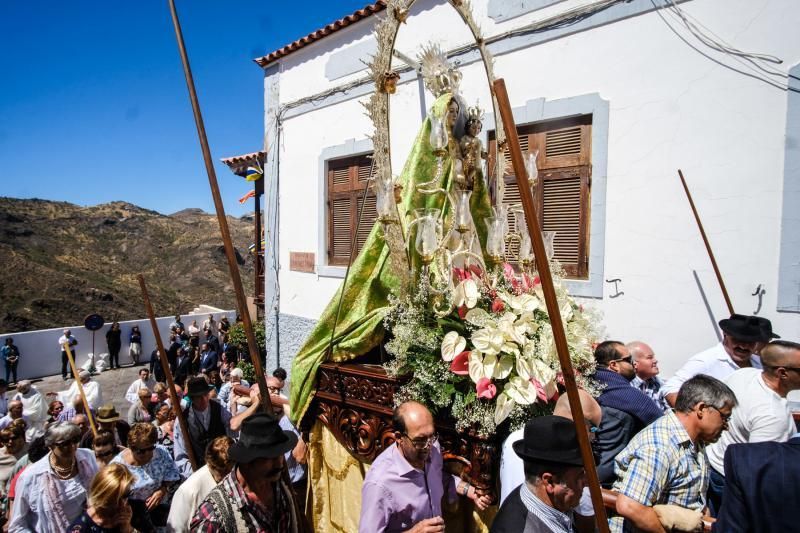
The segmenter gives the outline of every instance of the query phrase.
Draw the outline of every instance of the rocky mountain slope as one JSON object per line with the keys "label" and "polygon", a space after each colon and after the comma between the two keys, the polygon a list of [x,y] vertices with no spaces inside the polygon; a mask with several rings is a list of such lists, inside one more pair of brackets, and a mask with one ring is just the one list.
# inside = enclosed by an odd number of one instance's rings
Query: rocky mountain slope
{"label": "rocky mountain slope", "polygon": [[[136,274],[144,274],[156,316],[190,312],[199,303],[230,309],[235,308],[235,300],[216,216],[197,209],[187,209],[168,216],[123,202],[115,202],[89,207],[35,199],[0,198],[0,333],[4,333],[82,324],[85,316],[91,313],[99,313],[108,321],[141,318],[146,315]],[[246,295],[253,295],[253,256],[246,251],[253,234],[252,218],[228,218]]]}

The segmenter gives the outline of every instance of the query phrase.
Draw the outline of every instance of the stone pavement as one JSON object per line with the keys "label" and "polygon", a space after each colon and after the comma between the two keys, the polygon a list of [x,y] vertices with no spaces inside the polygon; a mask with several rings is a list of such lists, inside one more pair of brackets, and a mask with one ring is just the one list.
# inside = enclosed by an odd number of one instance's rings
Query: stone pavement
{"label": "stone pavement", "polygon": [[[108,370],[94,376],[91,378],[99,383],[102,391],[103,403],[112,402],[123,419],[126,418],[130,405],[125,399],[125,394],[128,388],[138,377],[139,370],[143,368],[149,368],[149,362],[139,366],[126,366],[120,369]],[[60,374],[31,380],[33,385],[43,394],[67,390],[74,380],[63,381]],[[15,389],[11,387],[8,396],[12,396]]]}

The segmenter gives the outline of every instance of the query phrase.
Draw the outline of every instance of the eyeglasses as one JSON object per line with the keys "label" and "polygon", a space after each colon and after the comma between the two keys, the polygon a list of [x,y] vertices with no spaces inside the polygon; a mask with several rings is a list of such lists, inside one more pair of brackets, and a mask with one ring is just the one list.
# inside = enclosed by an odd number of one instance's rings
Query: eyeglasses
{"label": "eyeglasses", "polygon": [[412,444],[415,448],[421,450],[426,449],[433,445],[438,439],[438,435],[439,434],[435,433],[428,437],[422,437],[413,439],[406,433],[402,433]]}
{"label": "eyeglasses", "polygon": [[780,365],[778,366],[771,366],[763,365],[766,367],[773,369],[777,369],[782,368],[786,370],[797,371],[795,372],[800,372],[800,367],[793,367]]}
{"label": "eyeglasses", "polygon": [[145,448],[139,448],[131,447],[132,452],[138,454],[145,454],[147,453],[155,450],[155,445]]}
{"label": "eyeglasses", "polygon": [[277,394],[281,393],[283,389],[279,387],[266,387],[268,388],[268,392],[273,394]]}
{"label": "eyeglasses", "polygon": [[616,359],[614,359],[610,362],[625,362],[629,364],[632,364],[632,356],[629,355],[629,356],[622,358]]}
{"label": "eyeglasses", "polygon": [[115,452],[112,450],[110,450],[105,452],[99,453],[100,452],[95,452],[96,457],[102,458],[111,456],[115,455]]}
{"label": "eyeglasses", "polygon": [[732,413],[725,415],[722,413],[720,409],[712,405],[708,405],[707,407],[711,408],[717,411],[720,416],[721,420],[726,424],[727,424],[732,416]]}
{"label": "eyeglasses", "polygon": [[63,449],[78,445],[79,441],[76,439],[71,439],[71,440],[55,442],[54,446],[60,448],[58,449]]}

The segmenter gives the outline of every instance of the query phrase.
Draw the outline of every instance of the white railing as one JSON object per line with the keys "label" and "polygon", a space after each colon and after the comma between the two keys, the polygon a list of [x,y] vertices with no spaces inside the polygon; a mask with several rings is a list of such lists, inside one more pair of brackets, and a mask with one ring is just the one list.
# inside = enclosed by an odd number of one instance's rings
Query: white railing
{"label": "white railing", "polygon": [[[18,369],[18,379],[28,379],[61,374],[61,349],[57,342],[65,327],[69,329],[78,342],[74,350],[77,355],[76,363],[80,368],[92,351],[93,333],[82,326],[65,326],[50,329],[16,333],[0,334],[0,346],[5,345],[5,338],[12,337],[15,345],[20,349],[20,359]],[[133,363],[129,353],[129,335],[133,326],[138,326],[142,334],[142,351],[140,362],[149,362],[152,351],[156,349],[156,345],[149,319],[139,319],[120,322],[122,346],[119,358],[122,365]],[[203,313],[182,315],[181,321],[188,328],[192,321],[197,320],[198,326],[202,328],[202,323],[212,313],[216,321],[227,315],[232,325],[236,316],[236,311],[225,311],[207,306],[199,306],[207,311]],[[94,332],[94,345],[96,354],[108,353],[105,335],[112,323],[108,321],[101,329]],[[174,316],[156,318],[159,331],[166,348],[169,343],[169,324],[174,321]],[[0,378],[5,378],[5,367],[0,363]]]}

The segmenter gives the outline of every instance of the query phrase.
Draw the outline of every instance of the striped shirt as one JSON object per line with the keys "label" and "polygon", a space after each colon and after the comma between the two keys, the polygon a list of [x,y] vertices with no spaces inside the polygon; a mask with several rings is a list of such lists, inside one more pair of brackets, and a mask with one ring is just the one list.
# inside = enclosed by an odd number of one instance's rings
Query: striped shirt
{"label": "striped shirt", "polygon": [[573,518],[572,511],[568,514],[563,513],[554,508],[547,505],[531,492],[526,483],[523,483],[520,487],[520,497],[527,510],[547,525],[552,532],[557,533],[571,533],[573,530]]}
{"label": "striped shirt", "polygon": [[[705,506],[705,494],[708,486],[709,472],[704,446],[693,443],[683,425],[673,411],[668,411],[665,415],[635,436],[628,445],[616,458],[615,473],[617,477],[613,489],[643,505],[650,507],[657,504],[670,504],[701,511]],[[634,530],[631,524],[621,517],[615,517],[609,521],[611,533],[617,533]]]}

